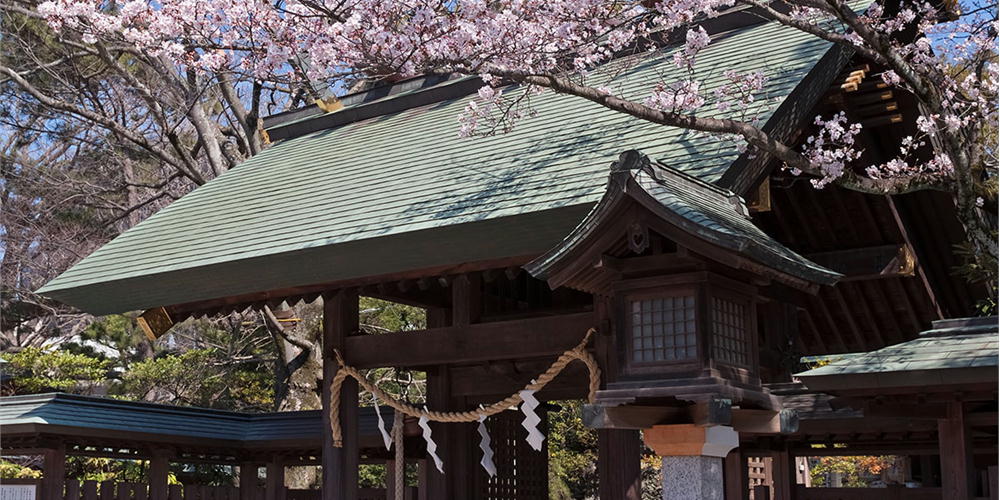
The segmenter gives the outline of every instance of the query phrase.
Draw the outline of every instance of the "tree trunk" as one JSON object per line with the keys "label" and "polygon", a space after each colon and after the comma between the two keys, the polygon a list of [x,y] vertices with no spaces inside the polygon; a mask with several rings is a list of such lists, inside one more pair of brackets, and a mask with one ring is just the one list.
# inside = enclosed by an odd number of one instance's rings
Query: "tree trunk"
{"label": "tree trunk", "polygon": [[[269,329],[272,333],[277,356],[275,366],[275,411],[296,411],[321,409],[320,397],[322,374],[321,350],[317,348],[320,344],[322,308],[321,298],[315,303],[275,313],[265,311]],[[286,472],[285,483],[290,489],[310,489],[318,487],[320,478],[316,467],[289,467]],[[286,327],[278,318],[279,314],[283,318],[299,318],[293,325],[290,321]]]}

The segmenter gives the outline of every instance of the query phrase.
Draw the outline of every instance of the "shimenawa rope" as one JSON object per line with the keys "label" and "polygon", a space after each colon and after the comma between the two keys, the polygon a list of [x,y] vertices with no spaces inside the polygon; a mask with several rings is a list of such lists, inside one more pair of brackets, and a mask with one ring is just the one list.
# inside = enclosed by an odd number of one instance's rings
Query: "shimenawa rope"
{"label": "shimenawa rope", "polygon": [[[342,429],[339,416],[340,398],[340,390],[344,380],[349,376],[357,380],[359,385],[399,413],[419,418],[425,416],[431,421],[440,422],[475,422],[482,416],[492,416],[517,405],[522,401],[518,391],[501,401],[479,409],[460,412],[439,412],[416,407],[393,398],[368,380],[359,370],[346,364],[339,351],[335,349],[335,354],[339,367],[331,385],[331,404],[329,409],[332,435],[335,447],[342,447]],[[525,390],[540,390],[560,374],[568,364],[575,360],[585,363],[589,373],[589,384],[588,401],[593,402],[600,383],[600,369],[595,359],[585,348],[596,330],[592,328],[587,331],[583,340],[574,348],[565,352],[543,373],[533,383],[526,385]]]}

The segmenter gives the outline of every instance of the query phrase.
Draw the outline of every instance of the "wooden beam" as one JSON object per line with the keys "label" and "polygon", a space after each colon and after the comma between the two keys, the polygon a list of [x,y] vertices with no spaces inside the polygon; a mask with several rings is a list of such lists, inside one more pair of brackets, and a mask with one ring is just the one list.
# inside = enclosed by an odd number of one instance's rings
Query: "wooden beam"
{"label": "wooden beam", "polygon": [[221,308],[237,309],[252,306],[262,301],[277,299],[286,299],[293,303],[301,298],[307,299],[321,293],[333,293],[337,290],[375,285],[382,283],[395,282],[406,279],[438,279],[442,287],[448,287],[451,278],[446,275],[480,271],[490,269],[520,266],[536,258],[537,254],[533,254],[465,263],[457,265],[451,264],[395,273],[303,286],[279,289],[236,296],[186,303],[170,305],[166,307],[172,318],[178,322],[186,318],[203,314]]}
{"label": "wooden beam", "polygon": [[645,275],[657,271],[685,271],[700,270],[706,267],[704,262],[691,257],[689,253],[675,252],[644,256],[626,257],[620,258],[604,254],[592,265],[596,269],[606,269],[628,275]]}
{"label": "wooden beam", "polygon": [[582,340],[588,329],[595,326],[592,313],[587,312],[527,319],[437,328],[418,331],[348,337],[344,340],[346,349],[350,354],[348,361],[355,367],[361,369],[384,367],[417,367],[453,363],[525,358],[558,355],[574,347]]}
{"label": "wooden beam", "polygon": [[741,433],[766,434],[788,434],[797,432],[799,422],[797,413],[791,410],[783,410],[779,411],[750,409],[733,409],[731,418],[732,426],[735,430]]}
{"label": "wooden beam", "polygon": [[835,398],[830,401],[831,408],[837,409],[846,407],[862,409],[865,417],[896,417],[914,419],[938,419],[947,418],[947,404],[931,402],[905,402],[889,401],[883,402],[871,400],[867,398],[852,399],[848,398]]}
{"label": "wooden beam", "polygon": [[682,422],[688,418],[688,411],[682,407],[644,406],[625,406],[609,407],[593,404],[584,404],[582,411],[582,419],[585,426],[594,429],[630,429],[634,430],[650,428],[654,425],[666,423]]}
{"label": "wooden beam", "polygon": [[953,401],[948,404],[947,418],[938,421],[938,433],[940,456],[942,491],[942,497],[950,499],[971,499],[975,491],[974,484],[974,468],[972,460],[972,448],[968,423],[965,419],[963,404],[959,401]]}
{"label": "wooden beam", "polygon": [[[586,404],[583,408],[583,422],[587,427],[597,429],[648,429],[656,425],[679,424],[693,424],[699,426],[731,425],[736,427],[738,422],[748,432],[764,432],[763,428],[772,429],[776,433],[782,431],[778,412],[766,410],[748,410],[733,408],[728,400],[715,398],[685,406],[676,407],[631,405],[610,407],[597,404]],[[784,429],[788,429],[787,422]]]}
{"label": "wooden beam", "polygon": [[[505,397],[521,389],[540,373],[549,368],[555,357],[548,357],[516,360],[489,361],[474,365],[452,366],[449,371],[452,378],[450,386],[452,396],[465,398],[469,401],[494,401]],[[561,374],[536,395],[541,400],[576,399],[586,398],[588,375],[586,368],[582,363],[570,363]]]}
{"label": "wooden beam", "polygon": [[[891,196],[886,195],[885,198],[894,220],[906,246],[912,250],[913,246],[910,234],[904,221],[901,215],[895,199]],[[924,288],[938,318],[944,318],[943,314],[933,286],[931,284],[922,266],[915,266],[916,274]]]}
{"label": "wooden beam", "polygon": [[910,277],[914,275],[917,264],[915,255],[911,247],[905,244],[895,244],[866,247],[807,254],[806,257],[814,262],[844,275],[841,281],[850,281],[880,279],[894,277]]}
{"label": "wooden beam", "polygon": [[341,389],[339,418],[341,423],[343,440],[342,447],[335,447],[331,430],[330,410],[332,397],[331,384],[337,371],[334,350],[339,348],[349,363],[351,359],[351,351],[345,341],[359,330],[358,294],[352,290],[344,290],[324,296],[323,337],[323,384],[322,388],[323,426],[322,461],[323,468],[322,493],[324,499],[337,500],[358,500],[358,462],[359,458],[358,439],[358,383],[350,378],[345,380]]}

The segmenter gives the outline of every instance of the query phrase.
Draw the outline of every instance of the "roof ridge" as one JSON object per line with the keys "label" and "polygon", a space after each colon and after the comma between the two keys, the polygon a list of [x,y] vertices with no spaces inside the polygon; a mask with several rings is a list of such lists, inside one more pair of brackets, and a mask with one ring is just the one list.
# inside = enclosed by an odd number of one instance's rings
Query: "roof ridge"
{"label": "roof ridge", "polygon": [[[429,104],[452,98],[463,97],[472,93],[484,84],[479,76],[450,73],[428,73],[340,96],[330,95],[344,106],[329,112],[314,104],[273,114],[263,118],[263,127],[272,141],[300,136],[308,133]],[[703,28],[716,41],[744,29],[771,22],[768,18],[762,16],[759,7],[741,5],[730,8],[715,15],[698,18],[693,24]],[[675,49],[683,43],[683,34],[679,31],[671,30],[655,41],[660,52]],[[441,93],[429,101],[417,97],[452,84],[474,80],[478,84],[470,90],[465,85],[449,88],[453,92]],[[643,52],[615,53],[610,59],[599,64],[601,66],[625,59],[637,57],[644,58],[650,54]],[[360,117],[343,120],[322,120],[332,115],[345,116],[352,109],[364,109],[369,112],[359,113]],[[323,121],[318,128],[303,125],[317,120]],[[286,133],[287,127],[294,126],[295,132]],[[508,83],[504,87],[520,85],[515,83]]]}

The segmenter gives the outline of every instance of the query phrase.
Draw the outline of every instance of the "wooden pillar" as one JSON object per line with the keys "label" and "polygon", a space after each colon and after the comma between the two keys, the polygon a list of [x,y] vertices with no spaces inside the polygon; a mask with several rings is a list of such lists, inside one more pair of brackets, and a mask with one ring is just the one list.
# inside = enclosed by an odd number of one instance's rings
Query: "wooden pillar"
{"label": "wooden pillar", "polygon": [[285,465],[279,456],[274,456],[266,465],[266,475],[265,500],[285,500]]}
{"label": "wooden pillar", "polygon": [[738,447],[729,453],[725,459],[724,464],[725,490],[725,498],[728,500],[744,500],[749,498],[749,491],[748,468],[746,458]]}
{"label": "wooden pillar", "polygon": [[395,460],[385,460],[385,496],[386,500],[403,500],[395,498],[395,476],[394,472],[395,468]]}
{"label": "wooden pillar", "polygon": [[[450,423],[444,425],[448,427],[448,451],[451,464],[446,471],[451,480],[453,496],[449,497],[458,500],[482,497],[475,490],[478,461],[472,454],[472,449],[478,438],[476,423]],[[483,308],[482,289],[482,280],[479,272],[457,276],[453,283],[452,294],[452,326],[466,326],[480,322]],[[465,399],[451,396],[448,403],[448,410],[458,411],[470,409]],[[447,371],[449,394],[451,385],[451,371]]]}
{"label": "wooden pillar", "polygon": [[43,455],[43,471],[40,500],[62,500],[65,480],[65,445],[60,443],[44,450]]}
{"label": "wooden pillar", "polygon": [[962,403],[958,400],[948,403],[947,412],[947,418],[938,420],[938,429],[941,473],[942,493],[943,498],[952,499],[970,499],[975,492],[974,483],[974,473],[971,450],[970,431],[965,416]]}
{"label": "wooden pillar", "polygon": [[[446,410],[450,405],[450,389],[447,373],[448,369],[447,364],[429,368],[426,374],[427,403],[429,408],[437,410]],[[420,496],[425,499],[451,498],[452,494],[450,486],[445,475],[438,472],[433,463],[429,458],[420,461],[420,482],[419,486]],[[447,442],[448,424],[432,423],[430,425],[435,442],[439,444],[437,452],[444,461],[445,467],[451,466],[447,457]],[[444,308],[431,308],[426,311],[428,328],[438,328],[449,326],[452,320],[451,310]]]}
{"label": "wooden pillar", "polygon": [[989,498],[992,500],[996,500],[1000,499],[1000,486],[998,486],[998,465],[990,465],[987,469],[987,487]]}
{"label": "wooden pillar", "polygon": [[[438,446],[437,453],[444,463],[445,474],[438,472],[432,461],[426,461],[427,489],[427,498],[438,499],[462,500],[476,498],[475,485],[475,472],[478,462],[471,454],[471,448],[475,441],[476,424],[454,423],[431,423],[432,435]],[[482,310],[481,277],[477,274],[462,274],[451,281],[451,309],[427,309],[427,322],[429,329],[447,326],[466,326],[479,322]],[[427,372],[427,395],[428,407],[440,411],[466,410],[465,401],[452,395],[450,366],[441,364]]]}
{"label": "wooden pillar", "polygon": [[934,472],[939,469],[939,461],[935,455],[923,455],[919,456],[919,461],[921,474],[920,479],[922,486],[927,487],[931,487],[940,486],[939,475]]}
{"label": "wooden pillar", "polygon": [[239,494],[240,500],[255,500],[258,483],[259,464],[250,462],[241,462],[239,470]]}
{"label": "wooden pillar", "polygon": [[641,451],[639,431],[619,429],[598,429],[598,459],[599,491],[601,500],[641,500]]}
{"label": "wooden pillar", "polygon": [[[456,438],[453,426],[458,425],[453,423],[446,423],[430,422],[432,436],[438,446],[436,452],[443,462],[444,474],[438,471],[433,461],[428,458],[425,462],[427,499],[456,499],[463,498],[456,490],[456,482],[451,479],[465,465],[456,462],[453,447]],[[440,411],[447,411],[452,409],[450,383],[447,365],[441,365],[427,372],[427,399],[428,407]]]}
{"label": "wooden pillar", "polygon": [[149,496],[150,500],[167,500],[169,488],[168,484],[169,466],[169,454],[155,449],[151,454],[149,462],[148,476],[149,488]]}
{"label": "wooden pillar", "polygon": [[433,497],[429,497],[428,488],[429,480],[428,461],[425,459],[420,459],[417,463],[417,471],[418,475],[417,482],[417,486],[418,490],[417,495],[417,500],[428,500]]}
{"label": "wooden pillar", "polygon": [[324,430],[323,435],[322,462],[323,469],[322,496],[324,500],[358,500],[358,466],[359,459],[358,436],[358,384],[351,378],[347,378],[342,385],[339,416],[342,430],[342,448],[334,447],[330,424],[331,385],[337,370],[334,349],[341,349],[341,353],[349,363],[350,354],[343,351],[345,337],[358,333],[358,296],[356,291],[342,291],[324,296],[323,341],[323,377],[322,398]]}
{"label": "wooden pillar", "polygon": [[454,279],[452,285],[452,326],[466,326],[480,321],[482,310],[482,291],[481,276],[477,274],[463,274]]}
{"label": "wooden pillar", "polygon": [[601,368],[602,388],[608,383],[616,380],[618,371],[617,354],[618,350],[615,340],[615,319],[613,313],[612,298],[607,296],[594,295],[594,308],[598,331],[594,339],[594,354]]}
{"label": "wooden pillar", "polygon": [[793,454],[787,448],[774,454],[772,462],[773,474],[772,472],[773,482],[774,500],[795,500],[797,491],[796,480],[795,459]]}

